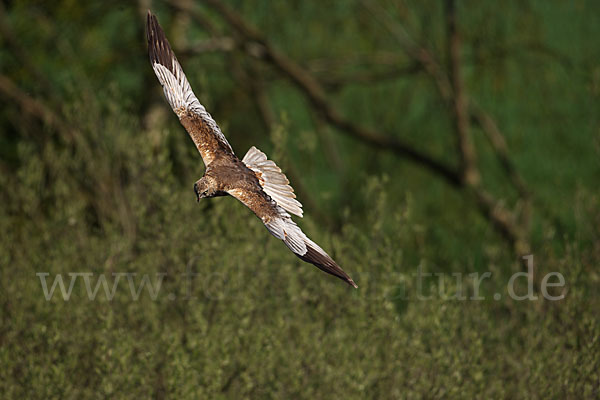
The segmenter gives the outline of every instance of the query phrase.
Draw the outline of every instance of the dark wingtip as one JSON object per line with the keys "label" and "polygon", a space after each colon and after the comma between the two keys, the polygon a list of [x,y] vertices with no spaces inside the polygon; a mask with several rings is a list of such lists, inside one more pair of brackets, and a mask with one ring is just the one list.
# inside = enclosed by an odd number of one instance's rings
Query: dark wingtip
{"label": "dark wingtip", "polygon": [[[167,69],[172,74],[176,77],[180,76],[178,72],[182,73],[181,69],[174,54],[163,30],[158,21],[157,17],[148,9],[146,25],[146,29],[148,52],[149,60],[153,70],[163,88],[167,85],[167,89],[163,89],[169,103],[175,111],[175,109],[167,93],[179,90],[171,84],[165,80],[164,75],[157,69],[157,65]],[[176,94],[181,96],[181,93]]]}
{"label": "dark wingtip", "polygon": [[307,252],[303,255],[296,254],[299,258],[306,262],[313,264],[318,268],[327,273],[335,276],[340,279],[341,279],[354,288],[358,288],[358,286],[338,264],[329,256],[318,251],[309,245],[307,243]]}
{"label": "dark wingtip", "polygon": [[153,51],[154,53],[153,39],[156,35],[155,31],[154,22],[156,18],[149,9],[147,14],[146,29],[146,33],[148,44],[148,48],[150,59],[152,62],[153,60]]}
{"label": "dark wingtip", "polygon": [[153,64],[157,63],[162,65],[174,73],[174,61],[176,58],[163,30],[158,21],[157,17],[148,9],[146,28],[148,44],[148,50],[151,63]]}
{"label": "dark wingtip", "polygon": [[146,33],[149,44],[151,42],[152,32],[152,25],[153,19],[157,18],[152,14],[153,13],[149,10],[148,10],[147,14],[146,29]]}

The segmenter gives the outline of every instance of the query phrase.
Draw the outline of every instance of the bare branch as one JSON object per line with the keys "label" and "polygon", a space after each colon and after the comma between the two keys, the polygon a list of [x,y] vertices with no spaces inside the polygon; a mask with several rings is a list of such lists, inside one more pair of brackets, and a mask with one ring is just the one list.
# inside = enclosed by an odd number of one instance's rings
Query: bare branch
{"label": "bare branch", "polygon": [[461,41],[457,26],[457,16],[455,0],[446,0],[445,4],[446,8],[447,43],[450,62],[450,70],[451,82],[453,93],[452,103],[453,117],[457,139],[457,144],[461,162],[460,170],[462,178],[466,184],[474,186],[479,184],[480,180],[480,175],[476,165],[476,154],[474,146],[472,142],[470,131],[470,121],[468,115],[468,103],[461,71]]}
{"label": "bare branch", "polygon": [[[348,85],[370,84],[395,79],[402,76],[419,73],[422,69],[420,65],[416,63],[403,66],[391,65],[384,69],[375,70],[377,63],[367,63],[363,60],[357,60],[354,66],[343,62],[336,63],[332,62],[329,67],[324,66],[325,60],[314,60],[316,61],[307,63],[306,70],[314,75],[321,85],[331,91],[337,91]],[[202,54],[214,52],[227,53],[239,50],[257,59],[262,59],[264,55],[264,49],[261,45],[254,43],[239,43],[230,37],[214,37],[196,43],[178,50],[178,54],[185,56]],[[361,65],[363,70],[347,73],[335,72],[335,68],[341,68],[342,64],[347,69],[355,69]]]}
{"label": "bare branch", "polygon": [[524,180],[518,172],[509,155],[509,151],[504,136],[491,116],[477,105],[471,102],[469,106],[472,121],[478,124],[483,131],[495,152],[501,165],[504,169],[521,197],[526,198],[530,197],[530,192]]}
{"label": "bare branch", "polygon": [[[468,104],[464,91],[464,85],[460,71],[460,39],[456,25],[456,12],[454,0],[447,0],[446,5],[448,17],[449,53],[451,60],[452,81],[444,74],[442,69],[428,50],[421,47],[411,38],[401,25],[392,20],[381,6],[368,0],[362,0],[365,7],[371,11],[375,18],[387,28],[394,36],[407,54],[421,64],[436,83],[440,95],[451,107],[456,115],[457,126],[463,132],[460,147],[463,153],[467,155],[467,160],[463,160],[463,174],[465,168],[464,164],[470,163],[474,165],[475,161],[473,153],[473,160],[468,158],[474,149],[468,133],[469,119],[466,115],[465,109],[469,110],[472,119],[481,126],[514,185],[522,197],[527,198],[529,194],[524,181],[520,176],[510,160],[504,138],[491,116],[474,104]],[[458,89],[459,93],[452,93]],[[465,136],[465,127],[467,131]]]}
{"label": "bare branch", "polygon": [[520,226],[512,211],[507,209],[480,185],[480,175],[476,165],[476,151],[470,135],[470,113],[461,72],[460,48],[461,42],[457,26],[456,15],[456,6],[454,0],[446,0],[446,15],[448,42],[448,52],[450,60],[450,79],[445,73],[433,55],[411,38],[401,25],[395,23],[380,5],[368,0],[363,0],[363,4],[374,16],[397,40],[406,54],[420,64],[425,71],[429,74],[435,83],[439,94],[448,107],[454,120],[457,139],[457,145],[461,161],[460,176],[461,184],[474,198],[478,205],[481,212],[492,224],[511,244],[517,254],[522,254],[530,248],[525,238],[525,232]]}
{"label": "bare branch", "polygon": [[492,224],[511,245],[514,251],[518,255],[522,255],[530,252],[530,246],[526,238],[526,233],[519,225],[513,213],[504,207],[489,193],[484,189],[480,187],[471,187],[471,191],[483,215],[485,215]]}
{"label": "bare branch", "polygon": [[36,66],[30,59],[26,50],[22,47],[7,20],[4,5],[0,1],[0,33],[15,57],[25,70],[29,72],[36,81],[42,88],[47,96],[53,96],[54,92],[50,83],[44,74],[42,74]]}
{"label": "bare branch", "polygon": [[[513,212],[506,208],[479,184],[479,176],[475,162],[475,150],[470,138],[470,112],[460,71],[460,40],[454,17],[448,20],[449,42],[452,78],[451,80],[428,50],[417,45],[403,29],[399,29],[378,5],[365,1],[365,5],[395,34],[407,54],[424,70],[433,78],[440,96],[454,117],[459,151],[462,162],[459,171],[437,160],[394,137],[357,124],[343,116],[329,101],[321,83],[307,70],[277,50],[253,27],[248,24],[234,11],[217,0],[204,0],[216,10],[241,38],[241,48],[247,51],[252,47],[254,55],[275,67],[280,73],[291,81],[306,96],[315,112],[341,132],[377,148],[389,150],[420,165],[439,176],[452,186],[463,189],[473,197],[481,212],[500,233],[510,242],[517,253],[521,254],[529,248],[523,231],[518,224]],[[449,9],[454,16],[453,2],[449,2]],[[177,7],[177,0],[171,0],[171,4]]]}
{"label": "bare branch", "polygon": [[377,148],[391,151],[416,163],[421,165],[445,179],[451,185],[459,185],[460,180],[458,174],[450,167],[396,138],[382,134],[369,128],[358,125],[342,116],[328,101],[324,90],[317,80],[298,64],[273,48],[259,32],[249,25],[235,12],[217,0],[206,0],[231,26],[245,41],[258,43],[264,51],[263,59],[274,66],[303,92],[313,107],[327,122],[336,127],[343,133]]}
{"label": "bare branch", "polygon": [[394,21],[379,4],[368,0],[363,0],[363,5],[370,11],[377,21],[383,25],[397,40],[406,54],[411,58],[418,62],[423,68],[433,79],[441,97],[447,104],[451,104],[452,100],[452,86],[447,76],[433,55],[425,48],[421,46],[409,36],[405,29]]}
{"label": "bare branch", "polygon": [[531,215],[531,209],[532,195],[526,183],[511,160],[505,138],[494,119],[487,113],[472,102],[470,108],[471,119],[480,126],[494,151],[499,163],[502,167],[510,180],[511,184],[515,187],[522,201],[522,207],[520,221],[521,224],[526,230],[529,226]]}
{"label": "bare branch", "polygon": [[355,67],[364,67],[370,69],[381,66],[395,67],[406,62],[406,57],[396,52],[382,51],[375,51],[367,53],[360,53],[342,54],[336,57],[322,57],[311,59],[305,61],[306,69],[315,74],[329,71],[333,69],[339,69],[351,65]]}
{"label": "bare branch", "polygon": [[333,91],[339,90],[345,86],[349,85],[368,84],[378,83],[383,81],[396,79],[401,76],[417,73],[421,71],[421,67],[416,64],[401,67],[389,68],[387,70],[375,71],[368,70],[345,74],[332,75],[330,70],[327,75],[317,78],[322,85]]}
{"label": "bare branch", "polygon": [[51,109],[44,104],[33,98],[24,92],[6,76],[0,74],[0,95],[17,104],[25,117],[30,117],[50,126],[62,133],[65,138],[72,139],[73,135],[72,130],[62,122],[61,118]]}
{"label": "bare branch", "polygon": [[198,42],[183,50],[182,54],[198,54],[212,52],[230,52],[236,49],[236,42],[233,38],[227,37],[213,37],[208,39]]}

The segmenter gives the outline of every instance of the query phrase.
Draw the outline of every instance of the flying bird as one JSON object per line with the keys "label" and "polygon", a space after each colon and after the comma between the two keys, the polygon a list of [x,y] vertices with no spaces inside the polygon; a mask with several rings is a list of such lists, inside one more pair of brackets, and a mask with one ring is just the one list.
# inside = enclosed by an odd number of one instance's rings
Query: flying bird
{"label": "flying bird", "polygon": [[149,55],[152,67],[163,89],[166,99],[195,144],[205,165],[205,174],[193,185],[197,199],[228,195],[234,197],[250,209],[260,219],[271,234],[282,241],[294,254],[304,261],[314,265],[323,271],[339,278],[356,288],[356,284],[324,250],[306,236],[291,218],[290,213],[302,217],[302,205],[297,199],[287,178],[280,168],[263,153],[254,146],[250,148],[242,160],[238,158],[217,124],[195,95],[155,15],[148,11],[147,20],[147,35]]}

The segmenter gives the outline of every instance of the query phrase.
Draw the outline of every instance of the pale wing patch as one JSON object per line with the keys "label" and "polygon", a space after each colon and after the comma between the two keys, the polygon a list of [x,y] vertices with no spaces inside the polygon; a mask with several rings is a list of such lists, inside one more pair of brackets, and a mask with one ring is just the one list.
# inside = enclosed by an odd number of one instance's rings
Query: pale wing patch
{"label": "pale wing patch", "polygon": [[291,218],[291,217],[282,207],[277,206],[279,213],[279,217],[270,219],[263,219],[263,222],[271,234],[272,234],[279,239],[284,241],[288,248],[298,255],[305,255],[307,251],[306,242],[309,240],[302,231]]}
{"label": "pale wing patch", "polygon": [[179,76],[174,75],[169,68],[155,62],[153,66],[154,71],[163,89],[166,99],[176,114],[180,117],[188,111],[192,111],[197,112],[203,110],[205,113],[206,111],[194,94],[179,64],[175,61],[171,67]]}
{"label": "pale wing patch", "polygon": [[268,160],[265,154],[253,146],[248,151],[242,160],[246,166],[255,172],[264,191],[280,206],[286,211],[292,214],[302,217],[303,212],[301,203],[296,198],[293,188],[289,185],[289,181],[285,175],[277,165],[272,160]]}
{"label": "pale wing patch", "polygon": [[188,81],[157,20],[155,16],[149,14],[147,23],[149,54],[153,69],[163,89],[166,98],[171,107],[180,119],[188,113],[198,115],[204,123],[209,126],[214,135],[233,153],[231,147],[215,121],[198,99],[193,92],[191,86]]}
{"label": "pale wing patch", "polygon": [[229,150],[233,151],[230,145],[216,122],[199,101],[193,92],[184,74],[176,60],[173,61],[177,67],[175,71],[181,71],[181,75],[178,79],[169,69],[158,63],[153,64],[153,68],[162,86],[166,98],[173,110],[180,119],[189,113],[199,116],[205,124],[209,126],[212,132],[216,135],[220,142],[224,143]]}

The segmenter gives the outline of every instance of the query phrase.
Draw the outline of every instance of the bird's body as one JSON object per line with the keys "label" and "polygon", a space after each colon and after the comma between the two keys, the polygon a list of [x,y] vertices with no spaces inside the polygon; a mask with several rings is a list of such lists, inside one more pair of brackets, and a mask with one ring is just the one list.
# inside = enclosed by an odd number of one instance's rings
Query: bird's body
{"label": "bird's body", "polygon": [[300,258],[345,281],[353,287],[357,287],[353,280],[342,270],[328,254],[306,236],[291,218],[290,213],[302,217],[302,205],[296,199],[288,180],[274,162],[267,159],[266,155],[254,147],[249,150],[242,160],[238,158],[217,124],[196,97],[155,16],[148,12],[147,33],[150,59],[154,70],[162,86],[167,100],[194,142],[206,167],[203,177],[194,184],[194,190],[198,199],[229,195],[237,199],[253,211],[256,216],[261,219],[271,234],[284,242],[292,252]]}

